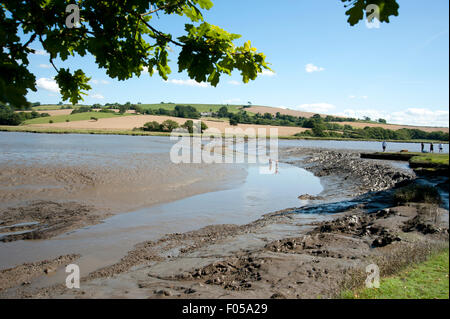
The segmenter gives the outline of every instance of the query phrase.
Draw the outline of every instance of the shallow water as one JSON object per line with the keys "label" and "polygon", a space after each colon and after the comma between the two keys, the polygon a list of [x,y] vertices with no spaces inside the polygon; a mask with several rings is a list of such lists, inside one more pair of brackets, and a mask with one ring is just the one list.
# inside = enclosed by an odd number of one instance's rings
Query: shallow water
{"label": "shallow water", "polygon": [[241,186],[226,190],[202,194],[166,204],[154,206],[136,211],[117,215],[107,219],[102,223],[59,236],[49,240],[37,241],[19,241],[0,244],[0,268],[7,268],[20,263],[51,258],[63,254],[78,253],[84,256],[76,263],[80,266],[82,274],[86,274],[100,267],[108,265],[118,260],[137,243],[147,240],[154,240],[168,233],[183,232],[197,229],[212,224],[245,224],[257,218],[266,213],[290,207],[298,207],[305,203],[299,200],[298,196],[305,193],[315,195],[323,191],[319,179],[305,170],[286,164],[280,164],[279,173],[275,175],[260,174],[258,165],[249,166],[247,179]]}

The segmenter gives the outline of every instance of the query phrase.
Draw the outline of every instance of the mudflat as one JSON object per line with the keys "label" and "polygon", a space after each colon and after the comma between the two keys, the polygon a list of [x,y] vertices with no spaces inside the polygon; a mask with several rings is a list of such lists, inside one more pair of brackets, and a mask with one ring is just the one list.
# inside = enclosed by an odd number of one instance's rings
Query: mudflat
{"label": "mudflat", "polygon": [[[139,243],[118,262],[91,272],[83,277],[80,290],[68,290],[62,283],[41,288],[28,284],[33,278],[45,276],[45,266],[31,273],[24,283],[21,274],[24,264],[0,272],[0,276],[8,274],[8,286],[2,287],[1,297],[50,298],[68,297],[73,298],[109,297],[136,298],[321,298],[336,297],[343,288],[359,284],[366,278],[365,267],[372,263],[377,264],[383,275],[390,274],[412,261],[422,261],[431,252],[448,246],[448,210],[433,204],[417,204],[395,205],[392,199],[393,188],[412,183],[416,177],[412,171],[376,161],[360,159],[357,151],[330,150],[291,148],[282,150],[282,160],[314,172],[323,182],[325,189],[318,197],[311,196],[309,205],[266,214],[253,222],[243,225],[213,225],[185,233],[167,234],[159,239]],[[56,259],[43,262],[62,266]],[[14,290],[4,289],[13,286]]]}

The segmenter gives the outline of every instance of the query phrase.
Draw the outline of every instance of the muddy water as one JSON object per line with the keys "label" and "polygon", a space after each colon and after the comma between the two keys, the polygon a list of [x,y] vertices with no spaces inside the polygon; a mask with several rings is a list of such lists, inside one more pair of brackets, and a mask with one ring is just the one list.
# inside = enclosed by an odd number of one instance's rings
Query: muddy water
{"label": "muddy water", "polygon": [[[157,239],[168,233],[183,232],[197,229],[207,225],[228,223],[239,224],[248,223],[266,213],[290,207],[298,207],[306,203],[297,199],[299,195],[307,193],[313,195],[320,193],[322,189],[319,179],[302,169],[281,162],[277,174],[260,174],[260,166],[244,164],[240,165],[247,173],[247,177],[241,182],[226,180],[219,191],[212,189],[201,194],[170,202],[116,215],[107,219],[103,223],[70,232],[49,240],[35,241],[19,241],[0,244],[0,269],[8,268],[21,263],[54,258],[58,256],[73,253],[82,254],[81,259],[77,261],[83,275],[101,267],[109,265],[119,260],[138,242]],[[154,158],[162,158],[157,154],[167,154],[174,142],[164,137],[136,137],[126,136],[52,135],[17,133],[0,133],[0,163],[23,163],[31,166],[35,163],[43,164],[74,163],[86,165],[102,164],[112,169],[126,165],[132,167],[134,162],[123,162],[126,154],[155,154]],[[60,282],[66,276],[61,272],[37,281],[36,285]],[[227,171],[227,165],[223,165],[223,170]]]}
{"label": "muddy water", "polygon": [[[286,164],[280,164],[278,175],[260,174],[259,166],[248,166],[248,175],[245,183],[238,187],[220,191],[207,193],[186,198],[178,201],[117,215],[107,219],[103,223],[68,233],[49,240],[39,241],[22,241],[0,244],[0,268],[7,268],[24,262],[49,258],[64,254],[73,253],[81,254],[82,258],[77,261],[83,275],[101,267],[111,264],[117,261],[138,242],[157,239],[168,233],[183,232],[197,229],[212,224],[244,224],[256,219],[265,213],[291,207],[297,207],[306,203],[297,199],[298,195],[307,193],[315,195],[323,191],[319,180],[310,173],[302,169]],[[62,271],[58,274],[45,278],[45,284],[60,282],[66,277]],[[39,279],[35,284],[40,285]]]}

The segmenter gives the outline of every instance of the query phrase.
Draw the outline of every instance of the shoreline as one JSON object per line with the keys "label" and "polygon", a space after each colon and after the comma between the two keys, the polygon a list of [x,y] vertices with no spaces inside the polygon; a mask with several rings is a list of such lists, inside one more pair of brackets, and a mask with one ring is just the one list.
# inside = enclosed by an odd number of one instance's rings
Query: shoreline
{"label": "shoreline", "polygon": [[[73,298],[96,298],[116,296],[127,298],[217,298],[221,297],[260,298],[278,297],[297,298],[308,297],[307,294],[318,293],[322,296],[329,297],[344,283],[336,279],[345,277],[341,268],[359,272],[361,267],[356,265],[367,259],[363,255],[371,252],[370,243],[379,240],[384,246],[397,245],[395,231],[389,230],[387,218],[400,225],[416,218],[422,206],[418,205],[395,207],[395,213],[390,213],[389,200],[383,208],[378,207],[382,200],[375,199],[375,205],[370,209],[382,215],[367,214],[370,204],[362,205],[367,201],[362,194],[362,201],[344,200],[342,207],[326,201],[312,201],[319,204],[296,209],[288,209],[263,215],[260,219],[245,225],[219,225],[209,226],[183,234],[168,234],[159,240],[140,243],[117,263],[93,272],[83,278],[81,291],[73,292],[60,285],[37,289],[19,287],[14,293],[18,296],[29,298],[58,298],[62,296]],[[359,239],[365,248],[355,255],[352,250],[355,233],[326,235],[320,228],[328,224],[332,228],[343,223],[351,224],[355,217],[363,222],[357,224],[368,229],[369,224],[374,222],[381,223],[378,230],[373,233],[370,232]],[[275,269],[285,269],[294,263],[308,265],[300,275],[302,282],[294,294],[288,291],[274,280],[278,275],[271,272]],[[335,183],[334,187],[342,195],[342,187],[349,184],[343,177],[343,172],[335,171],[334,177],[341,180],[341,185]],[[328,176],[320,173],[320,167],[326,168],[320,160],[317,167],[309,167],[310,171],[320,175],[321,180],[328,180],[329,176],[333,177],[333,172]],[[379,184],[380,199],[384,199],[392,184]],[[321,253],[305,252],[305,240],[309,242],[311,237],[315,244],[310,248]],[[254,290],[252,287],[261,283],[261,275],[272,284]],[[325,264],[325,268],[317,272],[316,262],[319,258]],[[291,247],[303,246],[301,254],[290,252]],[[216,277],[218,264],[220,269],[226,269],[225,273]],[[111,288],[116,285],[127,287],[118,292]],[[404,246],[395,248],[398,254],[404,253]],[[306,169],[304,159],[296,165]],[[439,239],[430,239],[437,245],[443,241]],[[448,220],[448,211],[439,210],[441,215],[446,214]],[[324,159],[329,157],[328,151],[323,151]],[[336,157],[332,157],[331,163],[339,163]],[[348,186],[348,195],[355,191]],[[263,276],[258,269],[268,271]],[[409,240],[408,233],[402,243]],[[432,249],[421,245],[419,249]],[[338,194],[327,194],[332,198]],[[330,246],[323,253],[325,245]],[[322,247],[318,251],[314,245]],[[375,162],[372,167],[379,167]],[[329,211],[323,215],[324,209]],[[340,151],[346,153],[358,152]],[[2,295],[7,298],[11,295]]]}
{"label": "shoreline", "polygon": [[[17,132],[22,133],[45,134],[77,134],[110,135],[142,136],[171,136],[171,133],[161,132],[150,132],[126,130],[112,130],[104,129],[106,130],[96,129],[74,129],[52,128],[37,127],[35,128],[19,126],[6,126],[0,125],[0,132]],[[279,136],[278,139],[287,140],[313,140],[336,141],[343,141],[380,142],[385,141],[389,143],[429,143],[438,144],[440,143],[445,144],[449,144],[449,141],[429,140],[393,140],[371,139],[334,138],[330,137],[309,137],[305,136],[301,137],[293,136]],[[224,133],[221,137],[225,137]]]}

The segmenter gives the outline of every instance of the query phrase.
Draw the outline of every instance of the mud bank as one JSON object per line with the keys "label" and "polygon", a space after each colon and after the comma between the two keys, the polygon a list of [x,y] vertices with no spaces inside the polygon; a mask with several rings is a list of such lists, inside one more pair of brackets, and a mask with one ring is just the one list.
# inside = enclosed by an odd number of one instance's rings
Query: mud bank
{"label": "mud bank", "polygon": [[369,192],[374,192],[388,189],[401,184],[412,180],[416,177],[413,171],[408,169],[406,165],[401,168],[385,161],[381,161],[361,159],[359,151],[319,149],[315,148],[285,148],[280,151],[280,156],[281,160],[290,164],[298,166],[310,171],[315,175],[321,178],[323,184],[326,186],[322,197],[326,197],[332,200],[353,197]]}
{"label": "mud bank", "polygon": [[[391,187],[407,183],[414,178],[413,173],[387,164],[358,159],[358,152],[344,152],[320,150],[291,149],[282,151],[281,160],[309,169],[329,184],[317,204],[295,209],[288,209],[264,215],[260,219],[245,225],[216,225],[185,233],[169,234],[157,240],[140,243],[116,264],[94,271],[82,278],[81,289],[69,290],[62,284],[44,288],[26,284],[0,292],[0,297],[6,298],[178,298],[334,298],[343,287],[350,287],[360,284],[365,275],[365,266],[375,262],[384,274],[389,274],[409,263],[425,259],[431,251],[448,246],[448,211],[436,205],[412,203],[399,207],[393,204]],[[332,203],[328,202],[343,197],[353,198]],[[369,190],[381,190],[377,192],[365,193]]]}
{"label": "mud bank", "polygon": [[71,230],[95,224],[112,215],[177,200],[191,196],[238,185],[245,180],[246,172],[244,167],[198,164],[175,164],[168,162],[168,155],[154,154],[150,157],[136,155],[119,159],[121,163],[108,166],[111,163],[82,165],[28,164],[0,164],[0,218],[0,241],[6,241],[36,239],[46,239]]}
{"label": "mud bank", "polygon": [[246,225],[225,225],[211,226],[189,233],[167,235],[159,240],[141,243],[118,263],[90,274],[82,279],[81,290],[68,290],[62,284],[38,290],[23,285],[13,292],[5,293],[1,297],[44,298],[109,298],[113,297],[136,298],[333,298],[345,287],[353,287],[362,283],[365,277],[365,266],[374,263],[379,266],[382,275],[391,274],[412,262],[424,260],[433,251],[448,247],[448,211],[431,204],[409,204],[367,213],[365,205],[334,215],[321,215],[322,221],[317,222],[316,216],[311,216],[311,221],[307,222],[298,210],[287,210],[265,215],[260,219]]}

